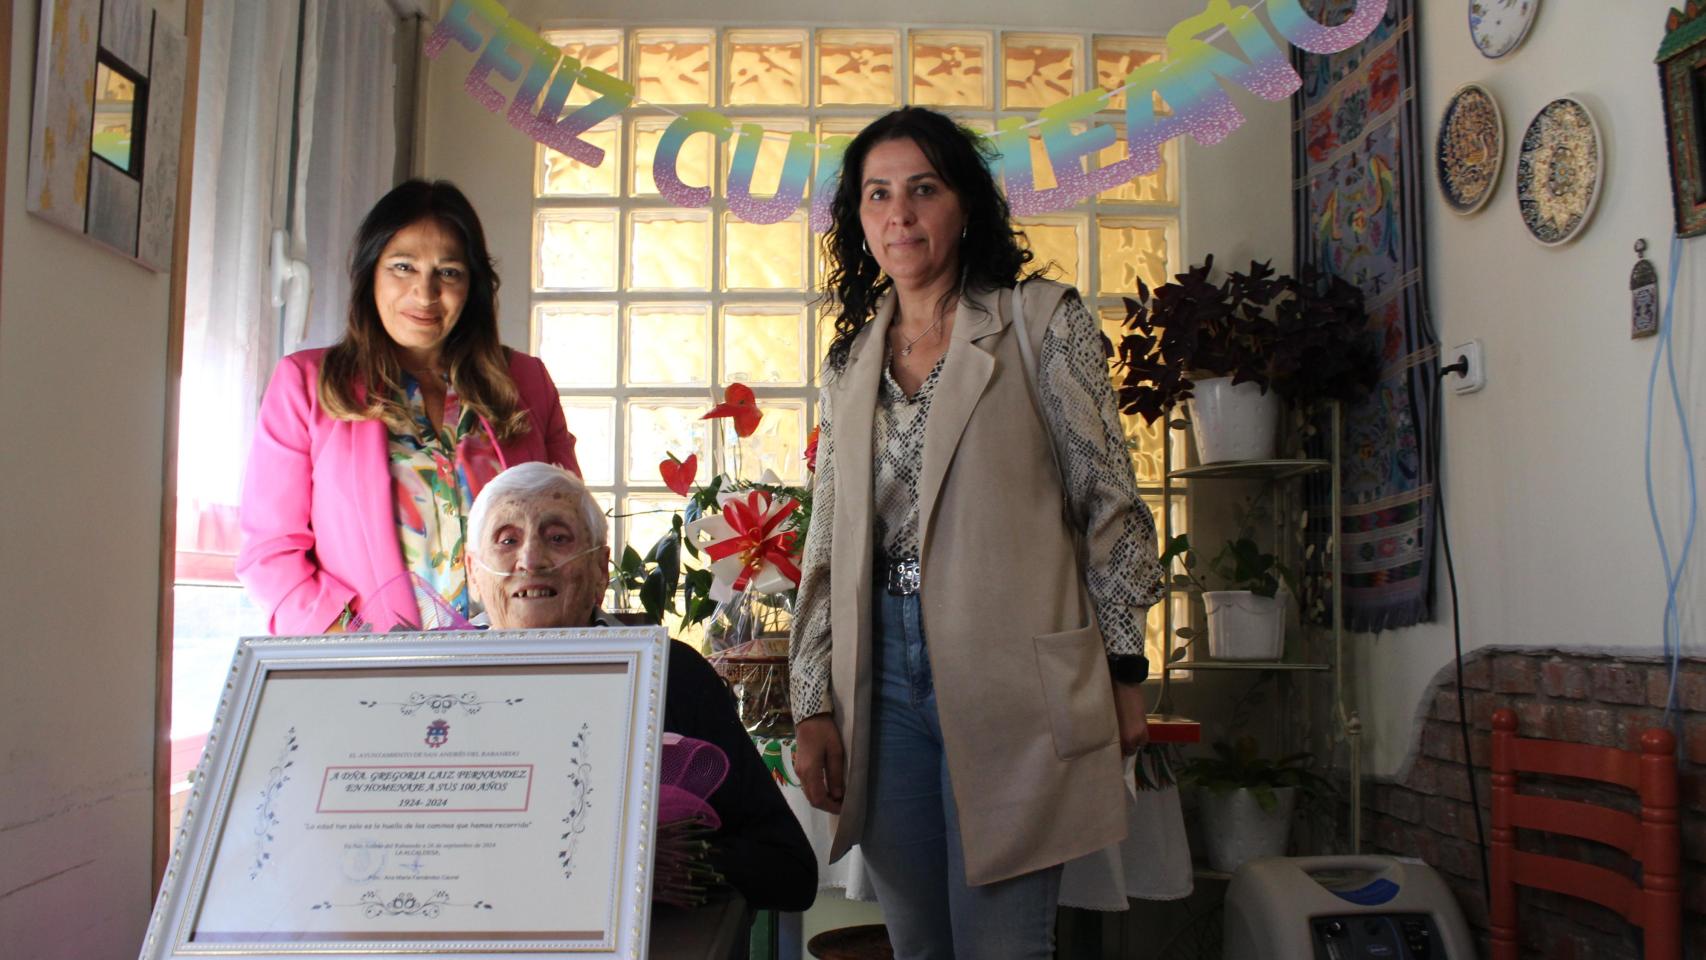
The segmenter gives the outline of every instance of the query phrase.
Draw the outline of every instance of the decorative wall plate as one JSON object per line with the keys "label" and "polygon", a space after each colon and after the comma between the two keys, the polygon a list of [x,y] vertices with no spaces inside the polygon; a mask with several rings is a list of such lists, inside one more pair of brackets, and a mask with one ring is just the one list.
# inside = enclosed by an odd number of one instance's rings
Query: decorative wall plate
{"label": "decorative wall plate", "polygon": [[1577,100],[1562,97],[1544,106],[1527,127],[1518,155],[1517,188],[1520,211],[1524,224],[1537,241],[1548,246],[1561,244],[1575,237],[1593,214],[1603,173],[1603,149],[1598,125],[1586,107]]}
{"label": "decorative wall plate", "polygon": [[1474,43],[1484,56],[1491,58],[1503,57],[1517,48],[1529,30],[1541,0],[1470,0],[1468,7],[1469,30]]}
{"label": "decorative wall plate", "polygon": [[1502,116],[1496,101],[1487,90],[1476,84],[1466,84],[1453,95],[1440,120],[1436,142],[1435,166],[1441,192],[1451,210],[1461,214],[1473,213],[1485,203],[1495,188],[1501,168],[1504,140]]}

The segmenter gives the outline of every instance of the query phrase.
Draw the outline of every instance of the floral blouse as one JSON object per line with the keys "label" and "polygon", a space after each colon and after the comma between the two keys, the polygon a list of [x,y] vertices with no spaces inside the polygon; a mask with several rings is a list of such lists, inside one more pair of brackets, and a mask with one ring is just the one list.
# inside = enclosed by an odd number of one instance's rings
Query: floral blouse
{"label": "floral blouse", "polygon": [[399,536],[405,567],[415,582],[421,624],[426,630],[453,626],[447,611],[467,620],[479,612],[469,593],[463,558],[466,539],[467,515],[479,490],[503,468],[491,434],[474,410],[462,408],[454,388],[447,388],[442,424],[435,429],[428,416],[418,382],[406,375],[403,401],[413,420],[413,432],[390,432],[388,450]]}

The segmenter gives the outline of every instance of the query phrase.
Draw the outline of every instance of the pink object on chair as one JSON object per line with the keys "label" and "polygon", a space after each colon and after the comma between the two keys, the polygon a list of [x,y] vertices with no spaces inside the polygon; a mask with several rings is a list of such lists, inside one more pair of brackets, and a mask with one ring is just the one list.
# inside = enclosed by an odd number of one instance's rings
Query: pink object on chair
{"label": "pink object on chair", "polygon": [[[1643,929],[1645,960],[1677,960],[1681,957],[1680,844],[1675,736],[1665,730],[1651,727],[1641,733],[1639,751],[1517,737],[1517,715],[1507,708],[1494,712],[1492,741],[1491,950],[1492,960],[1518,960],[1517,885],[1534,887],[1601,903]],[[1516,789],[1519,771],[1579,778],[1626,787],[1640,795],[1640,817],[1587,803],[1520,794]],[[1515,831],[1520,828],[1580,837],[1618,848],[1640,862],[1640,883],[1621,873],[1571,859],[1519,851],[1515,844]]]}
{"label": "pink object on chair", "polygon": [[727,755],[717,745],[701,740],[670,733],[664,733],[659,771],[658,824],[698,817],[712,830],[720,828],[722,821],[708,800],[726,778],[730,765]]}

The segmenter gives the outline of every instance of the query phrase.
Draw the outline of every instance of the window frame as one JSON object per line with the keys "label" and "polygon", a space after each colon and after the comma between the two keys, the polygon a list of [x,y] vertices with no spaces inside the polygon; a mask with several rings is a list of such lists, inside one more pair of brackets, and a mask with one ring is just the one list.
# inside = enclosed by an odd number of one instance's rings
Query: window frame
{"label": "window frame", "polygon": [[[644,32],[707,31],[710,56],[710,104],[635,105],[619,116],[618,154],[605,162],[620,162],[614,195],[594,197],[543,196],[539,179],[546,148],[535,144],[528,179],[534,190],[530,216],[558,209],[599,208],[617,210],[617,282],[614,290],[542,290],[530,277],[528,318],[530,347],[536,354],[541,346],[540,306],[603,303],[617,304],[615,386],[561,387],[564,400],[607,399],[612,402],[612,483],[588,485],[613,512],[612,549],[620,552],[634,523],[623,514],[631,498],[669,495],[661,481],[625,476],[629,453],[628,412],[636,399],[693,400],[709,406],[721,397],[723,318],[728,307],[804,307],[802,337],[808,358],[806,383],[796,387],[749,383],[759,402],[804,401],[806,430],[818,421],[819,348],[827,321],[816,293],[823,281],[819,236],[808,228],[803,267],[805,290],[730,291],[724,288],[725,254],[724,219],[730,215],[725,184],[736,138],[713,145],[711,199],[704,209],[710,216],[710,289],[687,291],[629,290],[632,212],[678,209],[661,195],[635,192],[636,121],[667,121],[689,109],[712,109],[734,121],[799,121],[819,135],[826,125],[854,129],[907,101],[912,85],[912,41],[917,33],[975,33],[988,35],[986,101],[982,107],[939,107],[974,129],[990,134],[1004,118],[1036,119],[1038,109],[1005,109],[1006,90],[992,78],[1003,75],[1003,57],[1010,37],[1069,37],[1081,57],[1073,82],[1074,94],[1096,82],[1099,40],[1164,52],[1163,38],[1082,30],[1045,31],[1013,26],[972,27],[921,22],[896,25],[760,23],[701,24],[660,21],[642,23],[570,18],[546,20],[539,33],[555,45],[561,34],[616,30],[621,36],[619,77],[633,83],[640,59],[638,35]],[[1182,221],[1187,175],[1178,139],[1162,145],[1167,203],[1093,196],[1072,207],[1038,216],[1073,220],[1080,226],[1080,260],[1073,281],[1094,316],[1124,308],[1121,294],[1100,292],[1101,219],[1160,221],[1165,227],[1168,278],[1182,269]],[[637,386],[629,383],[627,319],[630,304],[708,304],[709,386]],[[731,34],[798,30],[805,34],[801,82],[806,105],[729,104],[726,89]],[[822,105],[819,44],[827,32],[833,41],[851,33],[893,33],[893,101],[888,104]],[[1160,515],[1171,501],[1175,517],[1189,524],[1187,485],[1164,477],[1137,485],[1141,496],[1155,507],[1158,538],[1178,533],[1173,518]],[[728,469],[721,421],[715,421],[702,468],[707,476]],[[1166,429],[1169,451],[1161,457],[1164,471],[1182,466],[1186,455],[1181,432]],[[1169,589],[1159,625],[1169,633],[1178,625],[1175,608],[1190,616],[1190,605]],[[1123,128],[1123,109],[1099,111],[1096,120]],[[1167,645],[1152,629],[1145,645],[1153,656]],[[536,271],[540,252],[536,227],[530,253]]]}

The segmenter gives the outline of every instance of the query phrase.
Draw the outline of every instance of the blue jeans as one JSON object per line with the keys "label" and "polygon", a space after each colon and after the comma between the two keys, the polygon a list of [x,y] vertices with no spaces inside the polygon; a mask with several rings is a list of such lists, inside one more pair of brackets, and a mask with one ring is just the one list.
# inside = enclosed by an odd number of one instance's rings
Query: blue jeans
{"label": "blue jeans", "polygon": [[890,596],[879,583],[875,590],[873,732],[869,768],[869,805],[861,846],[898,960],[1046,960],[1053,956],[1054,930],[1061,870],[1058,866],[975,888],[966,883],[963,851],[923,630],[920,596]]}

